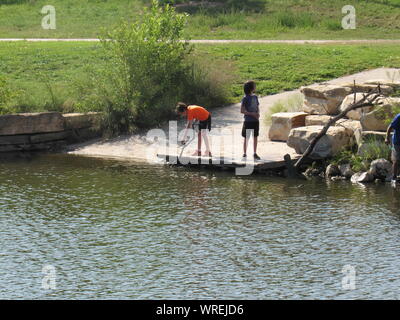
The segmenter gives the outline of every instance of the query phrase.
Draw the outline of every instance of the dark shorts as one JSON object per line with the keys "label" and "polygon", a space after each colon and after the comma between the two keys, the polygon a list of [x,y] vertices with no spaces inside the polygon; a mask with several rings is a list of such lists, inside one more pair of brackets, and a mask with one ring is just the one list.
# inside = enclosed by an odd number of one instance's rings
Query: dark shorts
{"label": "dark shorts", "polygon": [[259,121],[245,121],[243,124],[242,133],[242,137],[245,138],[247,130],[249,130],[248,134],[249,138],[251,134],[253,134],[255,138],[259,136]]}
{"label": "dark shorts", "polygon": [[203,121],[199,121],[199,130],[207,130],[207,128],[210,132],[211,130],[211,113],[208,118],[209,119],[207,119]]}
{"label": "dark shorts", "polygon": [[392,156],[391,154],[392,161],[400,161],[400,145],[392,145]]}

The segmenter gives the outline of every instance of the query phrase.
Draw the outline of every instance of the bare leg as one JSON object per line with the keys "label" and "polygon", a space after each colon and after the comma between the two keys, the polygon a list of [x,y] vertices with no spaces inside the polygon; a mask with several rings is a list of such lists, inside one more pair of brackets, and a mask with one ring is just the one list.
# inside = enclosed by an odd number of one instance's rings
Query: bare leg
{"label": "bare leg", "polygon": [[249,138],[247,136],[245,139],[244,137],[243,148],[243,154],[247,154],[247,147]]}
{"label": "bare leg", "polygon": [[201,132],[199,132],[198,135],[198,147],[196,151],[194,152],[193,156],[196,156],[201,155],[201,149],[202,145],[201,136]]}
{"label": "bare leg", "polygon": [[397,161],[393,161],[393,178],[396,179],[398,175],[398,161],[396,160]]}
{"label": "bare leg", "polygon": [[204,140],[205,146],[206,144],[206,149],[205,154],[206,156],[210,156],[211,155],[211,151],[209,142],[208,138],[207,131],[206,129],[202,129],[201,132],[201,134]]}
{"label": "bare leg", "polygon": [[254,154],[258,153],[257,152],[258,140],[258,137],[253,137],[253,140]]}

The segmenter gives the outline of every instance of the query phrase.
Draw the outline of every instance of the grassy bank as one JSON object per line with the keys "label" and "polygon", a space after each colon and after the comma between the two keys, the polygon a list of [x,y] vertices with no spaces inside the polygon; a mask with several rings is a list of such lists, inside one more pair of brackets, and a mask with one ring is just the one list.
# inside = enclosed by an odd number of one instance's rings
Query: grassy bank
{"label": "grassy bank", "polygon": [[[229,45],[196,45],[196,53],[206,61],[218,59],[226,62],[224,68],[230,64],[235,83],[231,86],[228,101],[237,102],[242,95],[242,83],[249,78],[257,81],[259,95],[266,95],[297,88],[302,85],[327,80],[368,69],[380,67],[400,67],[399,45],[370,46],[358,45],[285,45],[281,44],[267,45],[250,45],[233,44]],[[85,81],[87,67],[94,66],[100,68],[105,63],[104,59],[99,53],[99,45],[94,43],[35,43],[20,42],[16,43],[0,43],[0,75],[5,76],[8,84],[17,94],[12,103],[16,112],[49,110],[74,111],[80,106],[76,103],[80,96],[74,83]]]}
{"label": "grassy bank", "polygon": [[[342,30],[341,21],[344,15],[341,11],[342,7],[349,4],[347,0],[322,0],[318,1],[310,0],[257,0],[258,6],[250,5],[243,10],[236,9],[229,5],[211,9],[200,10],[188,7],[184,9],[191,12],[185,34],[187,38],[200,39],[204,38],[213,39],[358,39],[399,38],[400,22],[400,3],[396,0],[378,0],[356,1],[351,3],[356,8],[357,26],[356,30]],[[145,4],[150,2],[145,0],[52,0],[51,4],[56,8],[57,30],[42,30],[41,21],[44,16],[40,11],[42,7],[49,4],[47,0],[3,0],[0,6],[0,38],[7,37],[48,37],[68,38],[97,37],[101,29],[114,27],[123,19],[135,20],[140,18],[140,14]]]}

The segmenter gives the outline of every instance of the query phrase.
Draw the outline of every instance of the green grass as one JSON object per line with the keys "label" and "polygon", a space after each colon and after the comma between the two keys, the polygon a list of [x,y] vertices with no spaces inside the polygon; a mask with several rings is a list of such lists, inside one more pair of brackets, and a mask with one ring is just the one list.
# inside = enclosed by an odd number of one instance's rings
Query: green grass
{"label": "green grass", "polygon": [[[197,45],[196,50],[202,59],[211,61],[217,59],[224,59],[227,65],[232,64],[234,81],[229,93],[229,101],[234,102],[239,101],[242,95],[242,83],[251,78],[257,81],[258,95],[266,95],[294,89],[304,85],[327,80],[365,70],[380,67],[400,67],[400,45],[381,45],[377,46],[355,45],[290,45],[284,44],[264,45],[230,44],[228,45]],[[19,42],[15,43],[0,43],[0,76],[5,76],[9,85],[16,91],[22,91],[13,103],[17,112],[50,110],[71,111],[76,110],[76,101],[80,98],[74,83],[85,81],[86,69],[92,65],[101,68],[101,64],[105,63],[104,58],[99,55],[99,44],[82,42],[74,43],[38,43]],[[53,96],[50,92],[49,87],[53,90]]]}
{"label": "green grass", "polygon": [[400,67],[399,45],[381,45],[377,46],[369,45],[288,45],[284,44],[264,45],[248,45],[232,44],[230,45],[203,45],[198,47],[203,53],[209,55],[211,59],[214,55],[236,63],[238,70],[238,80],[233,88],[232,95],[237,100],[242,94],[241,86],[243,81],[250,79],[257,80],[257,89],[260,95],[267,95],[290,90],[301,86],[323,81],[358,72],[379,67]]}
{"label": "green grass", "polygon": [[[261,11],[253,12],[252,7],[244,11],[240,11],[227,8],[220,10],[205,10],[196,11],[190,15],[187,27],[186,37],[196,39],[352,39],[399,38],[400,22],[400,3],[396,0],[359,0],[351,2],[356,7],[357,21],[357,28],[353,30],[342,30],[341,21],[344,16],[341,11],[342,6],[350,4],[348,0],[284,0],[260,0],[265,2],[264,7]],[[0,33],[0,37],[17,37],[70,38],[97,37],[101,29],[115,26],[123,19],[140,19],[140,14],[145,3],[150,1],[140,0],[52,0],[51,4],[56,8],[57,16],[57,30],[44,30],[40,27],[43,16],[40,11],[43,6],[50,4],[47,0],[0,0]]]}

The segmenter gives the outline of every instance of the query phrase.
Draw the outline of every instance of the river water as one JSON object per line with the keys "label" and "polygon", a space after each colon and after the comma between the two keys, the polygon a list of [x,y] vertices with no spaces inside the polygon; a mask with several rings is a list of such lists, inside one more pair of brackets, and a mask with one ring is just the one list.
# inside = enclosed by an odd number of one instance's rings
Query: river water
{"label": "river water", "polygon": [[[297,181],[261,176],[237,177],[232,173],[181,169],[143,163],[87,158],[70,155],[48,155],[25,160],[0,161],[0,242],[0,298],[45,299],[104,299],[108,298],[151,299],[321,299],[400,298],[400,239],[399,192],[385,185],[360,186],[344,182],[327,183],[321,180]],[[49,276],[42,268],[47,265],[52,267],[51,282],[46,282]],[[350,268],[350,273],[343,272],[344,265]]]}

